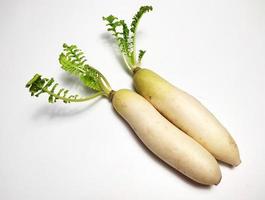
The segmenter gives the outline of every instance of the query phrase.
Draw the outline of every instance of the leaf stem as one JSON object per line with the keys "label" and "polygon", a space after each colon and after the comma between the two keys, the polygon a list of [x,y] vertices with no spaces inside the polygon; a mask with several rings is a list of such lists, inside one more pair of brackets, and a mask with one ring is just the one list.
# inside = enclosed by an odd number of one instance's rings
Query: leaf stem
{"label": "leaf stem", "polygon": [[130,65],[128,61],[127,58],[128,60],[127,56],[126,56],[121,52],[123,60],[124,60],[125,64],[129,70],[130,71],[132,72],[133,70],[133,68],[131,64]]}
{"label": "leaf stem", "polygon": [[133,47],[133,61],[134,63],[133,64],[137,63],[136,62],[136,35],[137,27],[139,23],[139,21],[138,21],[135,27],[135,30],[133,38],[133,43],[132,41]]}
{"label": "leaf stem", "polygon": [[50,95],[54,96],[56,99],[60,99],[67,102],[82,102],[90,100],[102,95],[104,95],[104,92],[101,91],[89,96],[82,98],[75,99],[71,98],[67,98],[67,97],[60,96],[52,92],[47,89],[43,89],[43,91],[44,91]]}

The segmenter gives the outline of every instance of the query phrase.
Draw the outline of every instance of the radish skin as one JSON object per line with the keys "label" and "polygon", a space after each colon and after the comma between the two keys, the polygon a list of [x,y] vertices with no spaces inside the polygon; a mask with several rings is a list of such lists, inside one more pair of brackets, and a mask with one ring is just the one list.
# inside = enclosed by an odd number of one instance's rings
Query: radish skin
{"label": "radish skin", "polygon": [[147,101],[143,97],[132,91],[123,89],[115,92],[113,96],[112,103],[115,109],[130,125],[137,135],[148,148],[150,150],[161,159],[180,172],[195,181],[201,184],[208,185],[218,184],[221,179],[221,174],[219,166],[217,162],[213,156],[199,144],[176,127],[165,118]]}
{"label": "radish skin", "polygon": [[152,71],[147,69],[140,69],[133,75],[135,90],[144,97],[163,115],[170,121],[195,140],[208,150],[216,159],[222,161],[231,165],[236,166],[241,163],[238,148],[234,140],[226,129],[221,124],[197,99],[176,87],[171,84]]}

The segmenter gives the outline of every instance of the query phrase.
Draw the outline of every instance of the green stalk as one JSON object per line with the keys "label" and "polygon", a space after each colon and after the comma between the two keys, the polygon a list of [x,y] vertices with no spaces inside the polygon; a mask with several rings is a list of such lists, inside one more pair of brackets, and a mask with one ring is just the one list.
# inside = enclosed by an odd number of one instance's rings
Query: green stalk
{"label": "green stalk", "polygon": [[56,98],[57,99],[64,100],[62,101],[69,102],[83,102],[96,98],[96,97],[104,95],[104,92],[98,92],[92,95],[85,97],[76,99],[70,98],[65,97],[57,95],[58,94],[53,93],[50,91],[46,89],[43,89],[43,91],[44,91],[48,94]]}

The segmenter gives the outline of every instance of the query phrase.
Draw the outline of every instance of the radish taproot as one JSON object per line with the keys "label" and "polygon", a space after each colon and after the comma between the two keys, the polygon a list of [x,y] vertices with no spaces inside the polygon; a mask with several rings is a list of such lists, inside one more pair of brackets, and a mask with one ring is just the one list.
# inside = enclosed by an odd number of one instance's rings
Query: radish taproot
{"label": "radish taproot", "polygon": [[100,96],[108,97],[112,102],[114,108],[128,123],[132,128],[136,134],[147,147],[151,151],[166,163],[191,179],[201,184],[208,185],[218,184],[221,179],[221,172],[218,164],[214,157],[204,148],[194,140],[172,124],[157,111],[148,101],[138,94],[132,91],[123,89],[117,91],[113,91],[105,77],[99,71],[85,63],[83,52],[74,45],[70,45],[63,44],[64,52],[60,55],[59,59],[62,69],[78,77],[84,85],[95,91],[93,95],[86,97],[80,97],[77,95],[68,95],[68,90],[64,89],[57,89],[58,85],[53,79],[42,78],[40,74],[36,74],[26,85],[32,95],[37,97],[43,93],[49,94],[49,102],[52,103],[61,100],[66,103],[87,101]]}
{"label": "radish taproot", "polygon": [[193,138],[203,146],[217,159],[231,165],[236,166],[241,162],[237,145],[229,133],[222,125],[197,99],[178,88],[174,86],[151,70],[141,68],[141,61],[146,51],[140,50],[137,59],[136,50],[136,33],[139,22],[143,14],[152,10],[152,6],[142,6],[133,18],[130,28],[128,26],[125,22],[112,15],[103,18],[103,20],[107,22],[108,31],[112,32],[120,48],[126,66],[133,76],[134,85],[137,92],[147,99],[156,109],[170,121],[187,134]]}

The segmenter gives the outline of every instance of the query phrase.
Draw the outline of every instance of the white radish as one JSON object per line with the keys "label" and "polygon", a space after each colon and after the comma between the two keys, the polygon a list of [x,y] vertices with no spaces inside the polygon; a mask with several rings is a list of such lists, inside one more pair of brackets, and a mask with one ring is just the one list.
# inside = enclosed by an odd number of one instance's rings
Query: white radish
{"label": "white radish", "polygon": [[188,177],[197,182],[206,185],[218,184],[221,179],[221,173],[218,164],[213,156],[200,145],[180,130],[178,129],[166,119],[148,102],[141,96],[129,90],[118,90],[113,96],[112,102],[115,109],[130,125],[137,135],[142,141],[152,152],[169,165]]}
{"label": "white radish", "polygon": [[235,142],[226,129],[221,124],[197,99],[176,87],[171,84],[152,71],[147,69],[140,69],[135,74],[133,78],[135,87],[138,93],[145,97],[151,104],[169,120],[182,130],[193,138],[203,146],[219,160],[234,166],[238,165],[240,161],[239,151]]}

